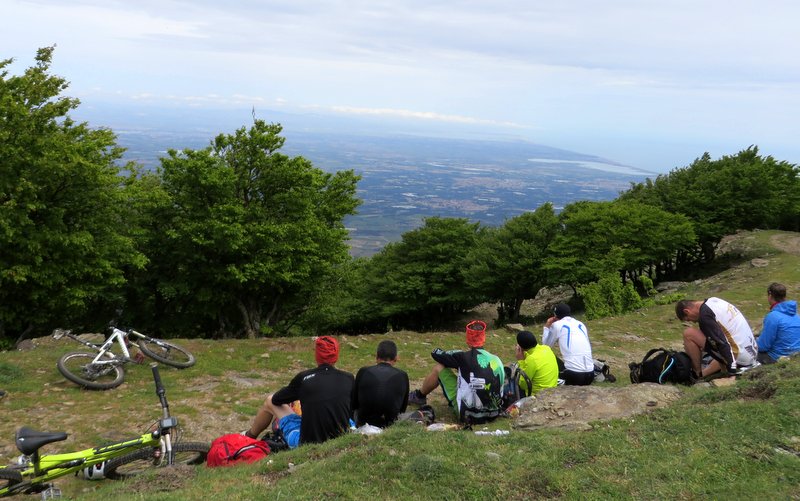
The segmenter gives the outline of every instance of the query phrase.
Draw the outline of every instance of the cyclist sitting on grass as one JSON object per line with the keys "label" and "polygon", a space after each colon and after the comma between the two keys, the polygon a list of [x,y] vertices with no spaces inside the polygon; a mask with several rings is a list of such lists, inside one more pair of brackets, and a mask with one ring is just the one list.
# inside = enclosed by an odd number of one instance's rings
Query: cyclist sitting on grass
{"label": "cyclist sitting on grass", "polygon": [[503,364],[499,358],[484,349],[486,324],[481,321],[471,321],[466,328],[466,342],[470,349],[466,351],[444,351],[438,348],[430,354],[437,364],[425,379],[420,389],[412,391],[409,397],[409,404],[422,405],[427,403],[426,397],[440,384],[447,401],[456,413],[461,422],[469,425],[489,422],[502,414],[502,392],[505,376]]}
{"label": "cyclist sitting on grass", "polygon": [[[351,395],[354,383],[354,375],[334,368],[339,356],[339,345],[335,338],[321,335],[315,342],[316,368],[300,372],[291,381],[289,385],[268,396],[259,410],[249,430],[244,433],[247,437],[256,438],[269,427],[274,418],[277,424],[289,448],[294,448],[303,443],[320,443],[339,436],[347,432],[349,428]],[[290,404],[298,399],[301,403],[302,416],[295,413]]]}
{"label": "cyclist sitting on grass", "polygon": [[528,383],[524,380],[520,380],[520,386],[526,395],[534,395],[542,389],[557,386],[559,370],[556,358],[550,346],[538,343],[535,336],[532,332],[523,330],[517,333],[516,340],[515,356],[518,361],[518,365],[530,379],[532,388],[528,388]]}
{"label": "cyclist sitting on grass", "polygon": [[409,381],[407,373],[395,367],[398,357],[397,345],[389,339],[379,342],[376,353],[376,365],[361,368],[356,374],[354,391],[352,397],[352,408],[357,427],[366,424],[382,428],[390,425],[397,420],[400,414],[406,412],[409,393]]}

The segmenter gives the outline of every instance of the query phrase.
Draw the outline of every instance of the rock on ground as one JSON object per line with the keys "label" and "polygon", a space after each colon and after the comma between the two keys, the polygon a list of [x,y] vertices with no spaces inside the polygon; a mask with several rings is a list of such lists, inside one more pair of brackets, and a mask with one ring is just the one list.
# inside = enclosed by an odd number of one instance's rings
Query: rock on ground
{"label": "rock on ground", "polygon": [[594,421],[628,417],[667,405],[681,396],[682,392],[680,388],[670,385],[660,385],[653,383],[643,383],[619,387],[614,387],[603,385],[581,386],[562,386],[543,390],[533,399],[524,404],[512,425],[516,429],[562,428],[580,430],[591,429],[590,422]]}

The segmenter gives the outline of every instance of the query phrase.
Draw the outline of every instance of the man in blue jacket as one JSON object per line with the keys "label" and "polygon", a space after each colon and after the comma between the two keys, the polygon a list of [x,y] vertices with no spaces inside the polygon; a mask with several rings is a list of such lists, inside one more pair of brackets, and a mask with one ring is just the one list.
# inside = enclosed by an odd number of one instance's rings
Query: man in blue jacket
{"label": "man in blue jacket", "polygon": [[782,356],[788,356],[800,351],[800,318],[797,314],[797,302],[793,300],[786,300],[786,287],[779,283],[772,283],[768,288],[767,294],[770,305],[770,312],[765,316],[761,333],[757,340],[759,352],[758,359],[759,363],[768,364],[774,363]]}

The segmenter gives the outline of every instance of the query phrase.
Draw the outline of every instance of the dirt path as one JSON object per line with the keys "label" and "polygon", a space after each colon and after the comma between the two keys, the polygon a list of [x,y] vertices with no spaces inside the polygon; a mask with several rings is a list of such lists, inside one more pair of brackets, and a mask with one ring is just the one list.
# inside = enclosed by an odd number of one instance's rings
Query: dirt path
{"label": "dirt path", "polygon": [[785,234],[779,234],[775,235],[770,238],[770,244],[776,248],[784,252],[795,255],[800,255],[800,235],[793,233],[787,233]]}

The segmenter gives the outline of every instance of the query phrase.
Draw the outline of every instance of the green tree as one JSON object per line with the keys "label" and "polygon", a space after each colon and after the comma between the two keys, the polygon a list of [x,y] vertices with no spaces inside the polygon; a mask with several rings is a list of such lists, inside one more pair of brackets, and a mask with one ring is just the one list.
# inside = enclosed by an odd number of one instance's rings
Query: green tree
{"label": "green tree", "polygon": [[85,123],[76,123],[67,114],[79,106],[78,99],[59,96],[69,86],[64,79],[50,74],[53,47],[38,50],[36,64],[18,76],[11,76],[6,68],[13,60],[0,61],[0,339],[19,340],[59,324],[87,321],[93,310],[107,323],[109,306],[119,301],[124,279],[124,267],[142,267],[145,258],[136,252],[129,231],[127,207],[124,203],[123,181],[117,163],[123,150],[116,145],[116,137],[109,129],[92,129]]}
{"label": "green tree", "polygon": [[753,146],[732,156],[725,156],[713,161],[707,152],[687,167],[676,169],[665,175],[634,185],[619,197],[623,200],[634,200],[659,207],[669,212],[684,215],[692,221],[697,238],[696,252],[684,260],[691,262],[707,262],[713,260],[716,248],[722,237],[741,229],[772,228],[794,230],[800,228],[800,169],[796,166],[773,158],[759,156],[757,147]]}
{"label": "green tree", "polygon": [[443,218],[433,217],[425,219],[423,226],[403,234],[400,242],[391,243],[372,258],[368,268],[368,281],[367,292],[371,300],[380,305],[381,316],[396,327],[426,328],[434,326],[471,306],[480,302],[476,289],[462,273],[465,267],[467,254],[479,239],[480,225],[461,218]]}
{"label": "green tree", "polygon": [[635,277],[642,272],[672,259],[682,250],[693,246],[695,237],[690,220],[683,216],[669,213],[659,208],[631,201],[618,200],[611,202],[579,202],[568,205],[560,215],[561,230],[553,241],[545,266],[550,274],[550,284],[564,283],[574,286],[594,282],[607,273],[620,272],[623,278],[627,276]]}
{"label": "green tree", "polygon": [[558,232],[559,222],[551,203],[546,203],[535,210],[509,219],[502,227],[489,229],[469,252],[465,272],[465,280],[475,292],[481,295],[483,300],[499,303],[498,310],[499,321],[518,319],[523,300],[535,297],[537,293],[547,282],[547,276],[543,265],[549,244]]}
{"label": "green tree", "polygon": [[291,158],[278,152],[284,143],[280,125],[255,120],[250,128],[241,127],[232,134],[219,134],[208,148],[197,150],[170,151],[168,157],[162,159],[160,188],[167,196],[151,198],[150,215],[158,224],[152,227],[148,246],[153,264],[144,280],[162,306],[150,308],[155,312],[181,316],[188,322],[194,317],[215,323],[218,335],[244,335],[251,337],[288,329],[312,302],[323,282],[336,265],[348,259],[347,234],[342,218],[353,213],[360,202],[355,195],[358,177],[350,170],[330,174],[316,168],[301,156]]}

